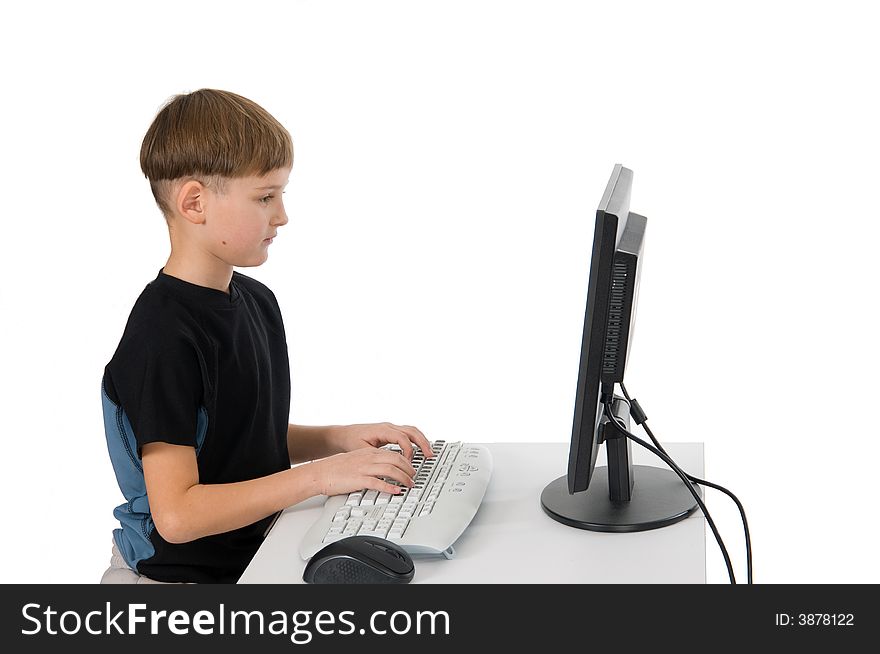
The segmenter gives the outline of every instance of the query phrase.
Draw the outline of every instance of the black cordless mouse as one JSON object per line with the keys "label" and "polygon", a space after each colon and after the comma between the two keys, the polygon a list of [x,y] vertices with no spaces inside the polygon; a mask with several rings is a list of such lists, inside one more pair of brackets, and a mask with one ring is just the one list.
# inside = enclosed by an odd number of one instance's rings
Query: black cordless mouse
{"label": "black cordless mouse", "polygon": [[409,583],[414,575],[414,564],[409,554],[398,545],[386,539],[370,536],[351,536],[336,541],[325,546],[310,558],[303,572],[303,579],[306,583],[321,584],[350,584]]}

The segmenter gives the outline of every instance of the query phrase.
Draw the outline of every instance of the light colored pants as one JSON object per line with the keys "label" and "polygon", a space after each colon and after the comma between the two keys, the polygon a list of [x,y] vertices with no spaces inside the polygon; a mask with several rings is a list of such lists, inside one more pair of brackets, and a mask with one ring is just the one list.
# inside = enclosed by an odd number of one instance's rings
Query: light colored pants
{"label": "light colored pants", "polygon": [[100,582],[102,584],[155,584],[174,583],[172,582],[163,582],[152,579],[142,575],[131,569],[125,561],[118,549],[114,539],[111,555],[110,567],[104,573]]}

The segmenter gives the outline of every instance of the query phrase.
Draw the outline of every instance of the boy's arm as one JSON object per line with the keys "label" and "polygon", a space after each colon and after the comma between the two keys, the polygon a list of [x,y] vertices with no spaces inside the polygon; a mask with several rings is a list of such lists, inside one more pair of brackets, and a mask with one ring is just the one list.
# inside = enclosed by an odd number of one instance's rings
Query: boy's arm
{"label": "boy's arm", "polygon": [[294,464],[312,461],[336,454],[367,447],[377,448],[387,444],[398,445],[406,458],[411,460],[413,455],[413,445],[418,446],[429,458],[433,457],[431,445],[423,433],[415,427],[385,422],[381,423],[323,426],[308,426],[288,424],[287,442],[290,461]]}
{"label": "boy's arm", "polygon": [[335,438],[340,428],[336,426],[308,426],[289,424],[287,434],[287,443],[290,460],[292,464],[296,464],[311,461],[342,452],[343,448],[335,443]]}
{"label": "boy's arm", "polygon": [[297,467],[253,480],[232,483],[208,485],[199,483],[198,468],[194,447],[155,442],[146,444],[142,449],[142,459],[145,481],[153,520],[159,532],[167,542],[182,543],[246,526],[319,493],[310,466]]}
{"label": "boy's arm", "polygon": [[141,459],[152,518],[159,533],[169,543],[182,543],[244,527],[315,495],[340,494],[366,488],[394,494],[401,491],[399,484],[412,487],[415,469],[401,454],[377,448],[362,448],[248,481],[219,484],[200,484],[195,450],[192,446],[174,445],[162,442],[153,442],[143,445]]}

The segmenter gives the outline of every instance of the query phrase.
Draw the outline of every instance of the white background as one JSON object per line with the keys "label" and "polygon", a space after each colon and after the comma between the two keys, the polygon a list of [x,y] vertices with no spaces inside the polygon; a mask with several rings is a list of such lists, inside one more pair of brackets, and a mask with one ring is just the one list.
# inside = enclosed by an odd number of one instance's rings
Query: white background
{"label": "white background", "polygon": [[[5,582],[97,582],[109,561],[113,507],[122,500],[106,453],[99,392],[103,367],[113,354],[134,300],[168,258],[167,230],[137,163],[141,139],[159,107],[173,94],[208,87],[232,90],[257,101],[289,128],[295,144],[295,165],[285,199],[290,218],[261,268],[242,269],[274,289],[284,314],[292,363],[292,421],[308,425],[386,420],[419,426],[429,437],[478,441],[566,441],[570,434],[595,209],[615,162],[635,171],[631,208],[649,218],[637,322],[627,379],[661,441],[703,441],[706,448],[706,477],[737,492],[749,514],[757,582],[880,582],[877,548],[877,332],[876,270],[878,161],[877,14],[869,2],[602,2],[153,2],[5,3],[0,19],[2,247],[0,294],[0,518]],[[727,497],[710,491],[709,502],[742,580],[746,575],[739,513]],[[708,581],[727,580],[719,551],[707,530]]]}

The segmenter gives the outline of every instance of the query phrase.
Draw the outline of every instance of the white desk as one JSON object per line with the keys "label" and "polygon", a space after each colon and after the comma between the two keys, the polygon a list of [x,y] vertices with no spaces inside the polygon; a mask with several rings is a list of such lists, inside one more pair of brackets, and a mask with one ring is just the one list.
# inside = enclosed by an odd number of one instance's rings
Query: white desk
{"label": "white desk", "polygon": [[[706,557],[705,519],[700,510],[674,525],[650,531],[631,533],[599,533],[568,527],[549,518],[540,507],[540,495],[546,484],[566,473],[569,443],[487,443],[494,460],[493,475],[482,503],[471,524],[455,544],[456,556],[448,561],[442,557],[413,556],[417,570],[413,583],[705,583]],[[321,495],[289,508],[282,513],[238,583],[301,583],[305,564],[297,550],[304,534],[319,515],[325,498]],[[698,477],[703,475],[703,443],[663,443],[665,449],[684,471]],[[665,467],[661,460],[637,445],[633,445],[633,463]],[[604,446],[596,463],[605,466]]]}

